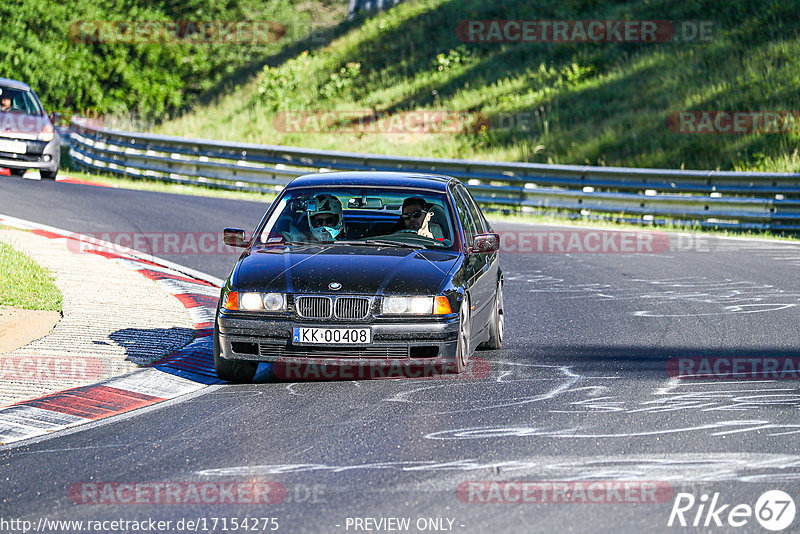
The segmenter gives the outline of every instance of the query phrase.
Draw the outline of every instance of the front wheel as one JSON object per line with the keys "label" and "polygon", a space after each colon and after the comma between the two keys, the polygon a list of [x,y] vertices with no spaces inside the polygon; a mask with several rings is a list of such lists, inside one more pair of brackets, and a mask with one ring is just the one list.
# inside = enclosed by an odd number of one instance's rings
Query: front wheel
{"label": "front wheel", "polygon": [[258,366],[257,362],[234,360],[228,360],[221,357],[221,351],[219,334],[215,325],[213,337],[214,349],[213,349],[215,369],[218,377],[223,380],[236,383],[247,383],[251,382],[255,375]]}
{"label": "front wheel", "polygon": [[11,175],[14,176],[22,176],[26,173],[27,169],[15,169],[11,168],[13,169],[9,169]]}
{"label": "front wheel", "polygon": [[41,179],[52,179],[52,180],[56,179],[56,177],[58,173],[58,169],[51,171],[40,170],[40,175]]}
{"label": "front wheel", "polygon": [[469,302],[466,294],[462,300],[459,316],[459,328],[456,352],[456,373],[460,375],[467,367],[470,355],[471,323]]}
{"label": "front wheel", "polygon": [[480,346],[483,348],[492,350],[501,349],[504,332],[504,315],[503,292],[502,282],[498,282],[493,311],[488,328],[489,328],[489,339]]}

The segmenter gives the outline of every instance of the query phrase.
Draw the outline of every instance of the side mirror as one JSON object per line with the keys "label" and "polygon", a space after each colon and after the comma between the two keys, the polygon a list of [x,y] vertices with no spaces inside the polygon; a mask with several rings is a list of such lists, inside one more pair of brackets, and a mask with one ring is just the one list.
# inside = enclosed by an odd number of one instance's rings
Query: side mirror
{"label": "side mirror", "polygon": [[236,247],[246,247],[250,244],[246,237],[246,233],[244,229],[230,228],[225,228],[223,232],[223,243],[229,246]]}
{"label": "side mirror", "polygon": [[500,248],[500,238],[499,234],[491,233],[485,234],[477,234],[474,238],[472,245],[469,249],[469,253],[490,253],[497,252]]}
{"label": "side mirror", "polygon": [[52,124],[55,126],[59,125],[62,119],[62,115],[59,113],[53,112],[48,113],[48,117]]}

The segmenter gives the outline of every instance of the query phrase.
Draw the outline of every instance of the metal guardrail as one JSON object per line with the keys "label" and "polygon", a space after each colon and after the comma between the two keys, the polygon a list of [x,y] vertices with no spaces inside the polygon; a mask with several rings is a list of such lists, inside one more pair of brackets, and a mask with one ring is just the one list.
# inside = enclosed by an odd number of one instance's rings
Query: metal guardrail
{"label": "metal guardrail", "polygon": [[341,170],[403,171],[448,174],[464,181],[477,200],[484,204],[528,210],[540,209],[561,210],[584,215],[605,214],[623,214],[627,217],[648,222],[686,222],[699,225],[789,231],[800,231],[800,174],[670,170],[581,166],[403,157],[236,143],[109,130],[93,126],[91,121],[73,117],[70,129],[72,159],[85,168],[141,178],[207,185],[218,188],[277,192],[295,177],[310,172]]}

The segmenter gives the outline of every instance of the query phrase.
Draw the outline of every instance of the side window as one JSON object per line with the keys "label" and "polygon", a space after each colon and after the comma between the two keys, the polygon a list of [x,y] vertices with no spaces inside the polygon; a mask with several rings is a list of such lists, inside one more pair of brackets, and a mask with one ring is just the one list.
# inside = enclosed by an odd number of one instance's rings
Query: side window
{"label": "side window", "polygon": [[483,216],[474,199],[466,188],[462,186],[460,189],[462,194],[475,222],[477,233],[484,233],[488,232],[488,225]]}
{"label": "side window", "polygon": [[457,211],[463,225],[465,234],[465,239],[464,248],[467,249],[473,243],[476,233],[476,226],[467,204],[458,188],[455,188],[453,192]]}

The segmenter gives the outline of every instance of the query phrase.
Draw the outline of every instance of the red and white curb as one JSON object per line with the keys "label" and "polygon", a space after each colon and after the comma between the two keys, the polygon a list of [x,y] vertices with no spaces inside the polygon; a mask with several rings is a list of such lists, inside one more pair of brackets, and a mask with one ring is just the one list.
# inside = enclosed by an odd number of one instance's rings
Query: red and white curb
{"label": "red and white curb", "polygon": [[0,444],[6,444],[65,429],[151,405],[202,389],[207,385],[152,369],[143,369],[126,375],[87,386],[78,387],[20,403],[0,409]]}
{"label": "red and white curb", "polygon": [[156,282],[161,289],[176,297],[186,308],[193,321],[196,339],[184,347],[142,369],[93,384],[69,389],[12,405],[0,409],[0,445],[36,437],[148,406],[194,392],[220,382],[214,373],[211,336],[221,280],[150,255],[56,228],[0,214],[0,224],[28,230],[42,237],[77,241],[68,248],[81,252],[100,255],[138,272]]}

